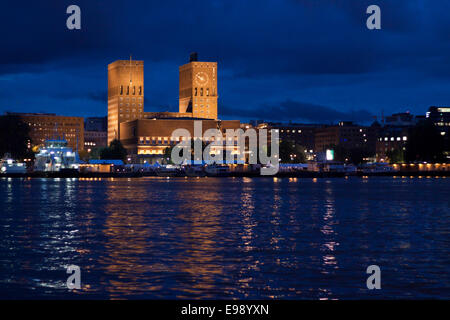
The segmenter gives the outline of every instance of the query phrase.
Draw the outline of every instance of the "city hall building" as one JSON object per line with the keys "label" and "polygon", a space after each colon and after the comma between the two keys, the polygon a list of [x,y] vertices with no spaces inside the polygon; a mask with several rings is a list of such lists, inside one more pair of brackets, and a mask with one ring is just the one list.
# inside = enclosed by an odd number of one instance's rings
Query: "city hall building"
{"label": "city hall building", "polygon": [[[194,136],[194,121],[201,121],[202,127],[202,134],[209,129],[218,129],[223,133],[228,129],[240,129],[240,120],[222,120],[218,119],[217,101],[218,97],[217,78],[217,62],[204,62],[198,61],[196,52],[190,56],[190,62],[179,67],[179,112],[144,112],[144,61],[123,60],[115,61],[108,66],[108,143],[115,139],[119,139],[127,150],[128,156],[132,162],[145,163],[153,163],[162,160],[165,149],[180,143],[171,137],[175,129],[185,129],[189,131],[192,138],[203,138]],[[238,147],[234,148],[227,151],[235,153]]]}
{"label": "city hall building", "polygon": [[[225,134],[227,129],[239,130],[240,124],[240,120],[228,120],[222,121],[218,120],[195,118],[168,118],[164,119],[144,119],[125,122],[121,124],[121,142],[126,148],[133,162],[144,163],[144,162],[151,163],[162,160],[165,149],[180,143],[182,138],[175,139],[172,135],[173,131],[177,129],[186,129],[190,134],[191,139],[200,139],[206,143],[213,142],[214,138],[210,140],[203,139],[203,135],[207,129],[219,129],[223,135],[222,150],[225,156],[228,151],[232,154],[236,154],[237,150],[237,140],[233,139],[232,143],[229,143],[230,147],[226,147]],[[202,129],[201,136],[195,136],[194,131],[194,121],[201,121]]]}

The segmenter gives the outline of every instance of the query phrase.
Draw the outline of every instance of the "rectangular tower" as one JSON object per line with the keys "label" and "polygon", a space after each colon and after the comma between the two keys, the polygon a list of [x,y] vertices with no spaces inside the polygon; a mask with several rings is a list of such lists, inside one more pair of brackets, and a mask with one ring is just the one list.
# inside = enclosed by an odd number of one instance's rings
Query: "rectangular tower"
{"label": "rectangular tower", "polygon": [[143,61],[136,61],[131,59],[129,60],[118,60],[108,65],[108,144],[115,139],[120,139],[120,123],[143,118],[144,102],[144,65]]}
{"label": "rectangular tower", "polygon": [[218,95],[217,88],[217,62],[204,62],[196,61],[196,55],[191,55],[191,62],[179,67],[179,113],[192,113],[193,117],[212,119],[218,119],[217,104]]}

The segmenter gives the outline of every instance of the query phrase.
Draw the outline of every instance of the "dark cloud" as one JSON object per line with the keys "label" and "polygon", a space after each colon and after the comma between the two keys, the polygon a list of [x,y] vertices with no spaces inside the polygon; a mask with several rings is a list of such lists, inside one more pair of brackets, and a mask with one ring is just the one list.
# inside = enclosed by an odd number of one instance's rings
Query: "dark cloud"
{"label": "dark cloud", "polygon": [[365,110],[339,111],[329,107],[325,106],[301,102],[289,100],[287,100],[276,105],[272,104],[263,105],[256,110],[251,110],[235,109],[224,106],[220,108],[221,114],[228,116],[249,119],[263,119],[267,121],[301,121],[319,123],[335,123],[339,121],[352,121],[364,123],[373,120],[374,116],[369,111]]}
{"label": "dark cloud", "polygon": [[[370,31],[366,28],[366,7],[375,3],[371,0],[298,0],[236,1],[220,0],[186,1],[111,0],[107,1],[76,0],[82,11],[82,30],[73,32],[66,28],[66,8],[75,2],[68,0],[11,2],[0,13],[0,36],[2,43],[0,54],[0,79],[5,87],[17,85],[14,75],[24,75],[33,86],[28,97],[22,90],[19,96],[11,97],[11,92],[0,96],[0,107],[13,106],[19,99],[24,107],[34,96],[35,92],[44,92],[55,105],[42,105],[37,108],[62,109],[69,100],[84,99],[99,113],[105,114],[106,94],[106,65],[114,60],[127,58],[131,54],[146,63],[146,89],[145,109],[152,111],[160,107],[176,110],[177,88],[177,66],[186,63],[189,52],[198,51],[201,60],[218,61],[220,70],[219,91],[233,94],[231,88],[239,87],[242,92],[254,92],[255,97],[265,96],[256,102],[250,96],[242,100],[236,110],[245,110],[245,105],[257,105],[262,101],[283,101],[287,104],[300,100],[317,101],[318,105],[332,105],[329,100],[323,100],[327,95],[326,79],[318,84],[323,95],[305,97],[303,91],[307,85],[294,88],[291,82],[293,77],[316,84],[319,77],[333,79],[333,85],[349,83],[363,75],[366,80],[364,91],[358,91],[355,85],[341,88],[344,98],[354,95],[356,99],[335,98],[342,104],[364,100],[376,107],[382,103],[372,101],[380,87],[391,101],[382,106],[386,113],[395,106],[428,96],[439,95],[439,101],[450,101],[450,90],[441,90],[442,83],[450,82],[450,21],[448,17],[450,2],[443,0],[376,0],[382,11],[382,30]],[[392,87],[390,92],[383,88],[390,73],[408,71],[403,78],[423,85],[420,94],[409,87]],[[338,112],[336,106],[325,110],[330,121],[346,118],[365,119],[366,115],[353,106]],[[283,109],[295,115],[294,107],[281,104],[274,107],[268,105],[269,110]],[[163,68],[148,68],[159,64],[173,67],[174,73]],[[58,76],[51,79],[45,75],[49,70],[58,71]],[[304,117],[314,122],[314,115],[303,109]],[[54,89],[56,83],[64,82],[64,88]],[[273,112],[273,116],[282,117]]]}
{"label": "dark cloud", "polygon": [[[237,75],[250,77],[271,74],[320,74],[361,73],[379,70],[400,57],[409,56],[419,49],[418,55],[431,54],[421,45],[431,37],[435,44],[434,50],[442,46],[437,40],[441,37],[448,38],[446,10],[438,10],[442,1],[434,1],[432,5],[424,5],[425,1],[396,1],[380,0],[376,2],[382,9],[382,31],[374,32],[368,31],[365,26],[366,15],[365,10],[373,1],[332,0],[316,1],[273,0],[264,2],[256,1],[235,2],[231,4],[227,1],[171,2],[114,0],[105,5],[100,2],[81,0],[77,1],[82,13],[82,29],[78,31],[66,30],[65,23],[67,16],[65,9],[72,1],[33,2],[24,6],[20,3],[10,3],[7,10],[1,10],[0,17],[3,25],[0,73],[12,72],[13,68],[22,71],[21,64],[25,68],[61,59],[77,58],[89,60],[108,58],[112,61],[120,57],[126,57],[133,52],[147,61],[164,61],[183,62],[188,52],[198,50],[202,58],[218,60],[224,66],[232,69]],[[415,33],[423,29],[433,31],[426,37],[417,38]],[[389,38],[390,34],[397,35],[393,43]],[[446,29],[440,30],[441,24]]]}

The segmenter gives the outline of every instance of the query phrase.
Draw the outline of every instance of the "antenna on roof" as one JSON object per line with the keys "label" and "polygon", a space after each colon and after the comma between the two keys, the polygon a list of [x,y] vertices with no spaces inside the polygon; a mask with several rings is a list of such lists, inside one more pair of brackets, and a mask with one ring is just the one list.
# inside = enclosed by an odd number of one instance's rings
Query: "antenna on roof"
{"label": "antenna on roof", "polygon": [[132,56],[130,53],[130,90],[132,86],[132,68],[131,70],[132,66]]}
{"label": "antenna on roof", "polygon": [[190,62],[197,61],[198,61],[198,53],[196,52],[192,52],[190,55]]}

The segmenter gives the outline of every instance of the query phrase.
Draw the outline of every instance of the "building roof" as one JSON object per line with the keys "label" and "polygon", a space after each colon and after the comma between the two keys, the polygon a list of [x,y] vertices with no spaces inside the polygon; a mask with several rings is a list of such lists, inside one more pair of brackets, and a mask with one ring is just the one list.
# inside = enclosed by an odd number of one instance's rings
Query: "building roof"
{"label": "building roof", "polygon": [[125,163],[121,160],[111,160],[105,159],[101,160],[97,160],[93,159],[95,160],[89,160],[89,164],[105,164],[118,165],[122,165]]}

